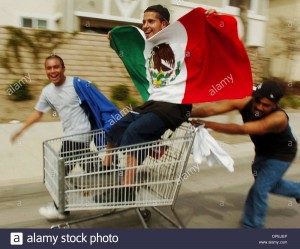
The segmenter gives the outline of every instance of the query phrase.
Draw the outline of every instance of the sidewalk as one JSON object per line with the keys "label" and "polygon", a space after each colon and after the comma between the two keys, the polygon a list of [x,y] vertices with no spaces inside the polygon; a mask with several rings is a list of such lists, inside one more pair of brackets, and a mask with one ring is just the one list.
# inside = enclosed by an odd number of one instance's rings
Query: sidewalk
{"label": "sidewalk", "polygon": [[[62,130],[60,122],[42,122],[36,124],[23,133],[19,140],[15,144],[11,144],[10,139],[11,136],[22,124],[0,124],[0,135],[2,139],[2,144],[3,146],[0,152],[0,187],[5,186],[30,183],[42,182],[43,176],[43,141],[62,136]],[[228,144],[221,142],[220,144],[233,158],[248,155],[249,152],[253,151],[253,147],[251,143]]]}
{"label": "sidewalk", "polygon": [[0,136],[2,139],[0,154],[1,161],[0,162],[0,187],[3,186],[37,182],[42,182],[43,172],[43,149],[42,144],[45,140],[57,137],[62,136],[62,130],[60,122],[42,122],[34,125],[24,132],[20,139],[15,144],[11,144],[10,139],[11,136],[22,124],[0,124]]}
{"label": "sidewalk", "polygon": [[[43,152],[42,143],[46,140],[62,136],[62,130],[60,122],[42,122],[36,124],[28,129],[15,144],[11,144],[10,137],[22,124],[0,124],[0,136],[2,139],[0,154],[0,187],[19,184],[42,182],[43,174]],[[234,160],[253,155],[253,145],[249,140],[244,138],[239,142],[239,137],[237,136],[217,134],[217,140],[221,139],[220,144],[225,151],[227,151]],[[298,138],[300,137],[300,112],[293,112],[289,114],[292,127]],[[209,119],[220,121],[218,122],[228,122],[229,118],[233,122],[241,122],[240,115],[221,115]],[[200,166],[204,169],[208,168],[205,166]]]}
{"label": "sidewalk", "polygon": [[[3,139],[1,152],[0,173],[0,201],[1,211],[0,228],[48,228],[59,223],[46,221],[38,212],[39,207],[53,201],[42,181],[42,142],[47,139],[58,137],[62,135],[60,123],[39,123],[28,130],[17,144],[11,145],[8,138],[21,124],[6,124],[0,125],[0,134]],[[240,228],[240,224],[246,195],[253,181],[250,171],[251,160],[253,159],[253,144],[245,141],[244,137],[240,142],[235,138],[229,142],[231,136],[219,137],[224,138],[220,145],[231,155],[235,162],[235,170],[232,174],[222,166],[214,166],[210,168],[204,163],[200,165],[200,172],[192,175],[182,185],[175,207],[186,228]],[[299,221],[300,217],[299,206],[293,198],[286,198],[270,195],[269,210],[266,220],[266,228],[299,228]],[[104,217],[73,225],[72,228],[140,228],[141,225],[134,211],[132,210],[127,213]],[[167,228],[172,226],[153,211],[148,225],[152,228]],[[284,178],[296,181],[300,179],[299,154],[292,166]],[[77,211],[71,212],[70,219],[76,219],[90,215],[98,214],[99,210],[93,211]],[[290,117],[296,134],[300,136],[300,127],[296,126],[300,121],[300,113],[292,113]],[[220,121],[228,122],[228,116],[214,117]],[[172,217],[168,207],[163,207],[167,214]],[[192,156],[190,162],[192,166]]]}

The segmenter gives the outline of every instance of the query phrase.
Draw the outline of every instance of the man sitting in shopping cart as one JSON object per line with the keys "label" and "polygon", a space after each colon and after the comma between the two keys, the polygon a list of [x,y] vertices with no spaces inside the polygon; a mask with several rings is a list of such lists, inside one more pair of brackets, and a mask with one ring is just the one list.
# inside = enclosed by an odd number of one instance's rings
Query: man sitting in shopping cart
{"label": "man sitting in shopping cart", "polygon": [[[153,141],[160,139],[164,132],[169,129],[174,130],[184,122],[187,121],[192,108],[192,104],[177,104],[167,99],[166,94],[163,101],[152,100],[146,101],[143,105],[136,107],[114,125],[108,134],[107,138],[108,142],[107,148],[109,149],[117,147],[128,146],[141,143]],[[127,167],[133,169],[126,169],[123,179],[122,185],[126,187],[116,189],[117,193],[107,193],[106,197],[100,196],[95,196],[96,202],[109,202],[107,196],[118,196],[120,201],[131,201],[135,200],[135,188],[130,186],[135,182],[135,175],[136,171],[134,168],[141,163],[142,158],[138,159],[136,153],[127,153]],[[147,8],[144,12],[142,28],[146,39],[149,39],[165,28],[169,26],[170,15],[169,10],[161,5],[155,5]],[[104,170],[113,165],[113,157],[107,155],[104,160]],[[108,38],[111,42],[111,46],[115,43],[114,36],[114,30],[108,33]],[[172,51],[168,45],[157,48],[166,51]],[[216,12],[214,9],[206,11],[206,16]],[[129,32],[127,36],[122,34],[127,40],[134,35]],[[168,67],[168,61],[163,65],[157,65],[157,67]],[[133,73],[140,74],[139,70],[135,68]],[[129,58],[124,55],[124,59]],[[132,45],[130,50],[133,50]],[[124,51],[118,51],[121,53]]]}
{"label": "man sitting in shopping cart", "polygon": [[[65,67],[63,59],[57,55],[51,55],[45,59],[45,68],[47,76],[51,82],[43,90],[33,112],[26,120],[20,129],[12,135],[11,140],[13,142],[28,128],[33,124],[41,119],[43,115],[51,109],[55,110],[60,118],[62,123],[63,131],[65,136],[69,136],[75,134],[86,133],[101,128],[108,132],[111,127],[111,118],[115,115],[120,115],[119,110],[103,95],[91,84],[87,81],[76,77],[65,77]],[[76,141],[64,140],[62,143],[60,154],[63,157],[75,156],[79,154],[90,150],[90,143],[81,137],[76,135]],[[54,202],[48,206],[39,208],[39,213],[48,219],[65,219],[69,213],[68,211],[63,214],[58,213],[58,208]],[[65,177],[69,174],[75,165],[70,162],[65,169]],[[89,164],[84,170],[89,171],[95,170]]]}

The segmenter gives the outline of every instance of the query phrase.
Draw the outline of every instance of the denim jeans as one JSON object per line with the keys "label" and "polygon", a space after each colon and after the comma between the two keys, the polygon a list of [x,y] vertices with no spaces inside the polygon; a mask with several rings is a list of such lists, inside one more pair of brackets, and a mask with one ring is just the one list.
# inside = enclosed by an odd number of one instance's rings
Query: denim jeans
{"label": "denim jeans", "polygon": [[150,113],[143,113],[139,114],[130,112],[115,124],[111,128],[106,139],[110,142],[116,147],[123,146],[132,145],[145,142],[154,141],[160,138],[164,133],[167,129],[165,124],[158,115],[154,113],[148,112]]}
{"label": "denim jeans", "polygon": [[300,198],[300,183],[298,183],[282,179],[284,174],[291,164],[291,162],[289,162],[256,156],[252,166],[252,172],[255,179],[254,183],[249,191],[246,201],[242,223],[245,228],[264,228],[264,220],[267,212],[268,206],[268,193],[271,193],[288,197]]}
{"label": "denim jeans", "polygon": [[[116,147],[132,145],[153,141],[160,139],[161,137],[167,129],[166,125],[160,117],[154,113],[134,113],[130,112],[115,124],[111,128],[108,134],[107,138],[108,142],[112,143]],[[135,149],[131,154],[138,160],[138,164],[141,164],[147,155],[147,150],[143,150],[141,144],[140,147]]]}

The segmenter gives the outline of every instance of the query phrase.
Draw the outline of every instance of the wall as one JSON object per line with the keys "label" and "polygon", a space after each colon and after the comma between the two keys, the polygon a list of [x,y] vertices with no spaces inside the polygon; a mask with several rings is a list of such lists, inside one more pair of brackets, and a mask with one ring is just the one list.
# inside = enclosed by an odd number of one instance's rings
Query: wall
{"label": "wall", "polygon": [[[285,17],[288,21],[288,25],[294,25],[298,26],[298,30],[300,30],[300,0],[270,0],[269,19],[266,35],[266,46],[265,48],[266,56],[271,59],[270,66],[270,74],[276,77],[287,77],[286,80],[293,81],[300,81],[300,72],[298,69],[300,65],[300,54],[296,55],[293,61],[288,62],[285,56],[275,56],[278,47],[282,45],[278,37],[274,35],[274,29],[279,31],[278,27],[275,24],[279,17]],[[289,32],[289,26],[281,30],[282,33]]]}
{"label": "wall", "polygon": [[[79,33],[74,36],[70,33],[61,33],[63,44],[53,51],[45,49],[41,50],[40,55],[40,59],[36,62],[33,54],[28,47],[22,48],[20,54],[23,62],[17,63],[14,52],[11,50],[8,51],[9,57],[12,63],[12,69],[16,74],[10,73],[0,65],[0,92],[1,96],[8,95],[4,88],[13,81],[18,80],[29,74],[31,78],[31,88],[34,94],[39,94],[39,93],[47,81],[43,66],[44,59],[52,53],[59,55],[64,59],[66,67],[66,75],[82,77],[96,84],[103,93],[108,96],[110,95],[110,87],[122,83],[129,85],[133,93],[137,93],[120,59],[110,47],[107,39],[105,35],[86,33]],[[5,59],[6,45],[9,36],[8,31],[4,28],[0,26],[0,59]],[[32,29],[23,29],[29,37],[36,30]]]}
{"label": "wall", "polygon": [[48,28],[53,30],[58,28],[56,21],[60,18],[61,14],[61,10],[59,1],[55,0],[37,0],[39,1],[33,0],[0,0],[0,17],[1,15],[0,22],[0,26],[7,26],[5,25],[21,27],[21,17],[26,17],[42,19],[46,19],[48,22]]}

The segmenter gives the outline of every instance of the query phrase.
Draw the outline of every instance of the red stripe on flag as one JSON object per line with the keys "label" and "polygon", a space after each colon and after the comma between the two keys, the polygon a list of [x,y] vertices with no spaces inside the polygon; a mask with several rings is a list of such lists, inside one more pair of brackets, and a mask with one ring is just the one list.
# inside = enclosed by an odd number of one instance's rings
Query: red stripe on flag
{"label": "red stripe on flag", "polygon": [[188,35],[188,42],[186,48],[186,54],[185,61],[187,69],[187,76],[185,94],[182,103],[192,103],[209,102],[224,99],[236,99],[245,97],[251,95],[253,83],[250,63],[245,49],[238,36],[237,29],[237,24],[235,18],[230,16],[213,14],[209,16],[205,15],[205,10],[201,8],[196,8],[178,20],[185,28]]}

